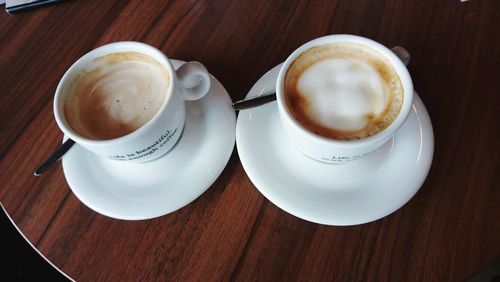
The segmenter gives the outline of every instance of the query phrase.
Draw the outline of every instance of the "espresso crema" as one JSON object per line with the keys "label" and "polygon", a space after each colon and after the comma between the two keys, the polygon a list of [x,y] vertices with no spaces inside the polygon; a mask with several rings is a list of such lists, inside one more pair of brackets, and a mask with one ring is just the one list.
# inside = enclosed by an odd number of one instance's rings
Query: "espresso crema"
{"label": "espresso crema", "polygon": [[64,105],[64,114],[69,125],[79,134],[87,138],[97,140],[105,140],[117,138],[128,134],[138,129],[154,117],[165,101],[170,81],[170,77],[166,68],[153,58],[145,54],[134,52],[117,52],[93,60],[98,67],[79,73],[72,82],[73,93],[67,96]]}
{"label": "espresso crema", "polygon": [[398,75],[389,61],[381,54],[372,48],[358,43],[344,42],[315,46],[301,53],[290,65],[285,76],[284,90],[287,109],[298,123],[308,130],[318,135],[329,138],[341,140],[352,140],[364,138],[374,135],[388,127],[397,117],[401,109],[404,93],[402,84]]}

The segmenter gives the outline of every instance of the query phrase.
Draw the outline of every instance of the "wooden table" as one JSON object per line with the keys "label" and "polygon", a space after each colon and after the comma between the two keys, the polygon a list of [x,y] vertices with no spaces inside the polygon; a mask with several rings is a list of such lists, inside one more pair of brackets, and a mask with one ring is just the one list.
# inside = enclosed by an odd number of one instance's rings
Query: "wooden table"
{"label": "wooden table", "polygon": [[[0,13],[0,201],[19,228],[40,252],[70,277],[80,281],[121,280],[141,281],[148,280],[336,280],[453,281],[467,279],[500,255],[500,148],[500,18],[500,1],[471,0],[463,3],[457,0],[370,1],[88,1],[78,0],[15,15]],[[316,37],[336,33],[349,33],[370,37],[388,46],[403,45],[411,52],[412,60],[409,66],[415,85],[431,116],[435,135],[434,159],[428,178],[412,200],[393,214],[371,223],[348,227],[332,227],[307,222],[286,213],[262,196],[247,177],[235,149],[226,168],[211,188],[195,201],[176,212],[151,220],[125,221],[108,218],[89,209],[76,198],[67,185],[60,164],[40,177],[32,176],[33,169],[61,142],[62,135],[55,123],[52,108],[54,90],[63,73],[78,58],[95,47],[114,41],[131,40],[143,41],[158,48],[173,58],[200,61],[222,82],[234,100],[242,99],[261,75],[285,59],[295,48]]]}

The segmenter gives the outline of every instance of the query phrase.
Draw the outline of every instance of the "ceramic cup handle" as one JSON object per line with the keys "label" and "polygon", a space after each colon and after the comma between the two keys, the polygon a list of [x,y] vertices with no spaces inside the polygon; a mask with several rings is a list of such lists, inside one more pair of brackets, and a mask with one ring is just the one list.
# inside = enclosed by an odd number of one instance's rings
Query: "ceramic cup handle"
{"label": "ceramic cup handle", "polygon": [[207,94],[210,88],[210,77],[207,70],[201,63],[194,61],[183,64],[176,72],[178,77],[181,84],[180,93],[184,100],[191,101],[196,100],[201,98]]}
{"label": "ceramic cup handle", "polygon": [[409,64],[411,57],[409,52],[404,48],[400,46],[396,46],[392,48],[391,47],[392,52],[396,54],[399,58],[406,66]]}

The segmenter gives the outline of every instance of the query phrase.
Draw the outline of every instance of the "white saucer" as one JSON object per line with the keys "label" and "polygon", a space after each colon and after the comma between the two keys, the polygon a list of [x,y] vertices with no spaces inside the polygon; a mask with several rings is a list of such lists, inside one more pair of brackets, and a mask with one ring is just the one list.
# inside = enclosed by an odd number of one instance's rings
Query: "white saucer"
{"label": "white saucer", "polygon": [[[378,150],[359,160],[341,164],[326,164],[315,161],[304,155],[288,142],[278,115],[276,101],[256,108],[241,111],[238,116],[236,132],[236,143],[240,159],[247,174],[256,187],[266,198],[285,211],[300,218],[317,223],[332,225],[355,225],[377,220],[392,213],[408,202],[419,189],[427,175],[432,161],[434,145],[432,125],[428,114],[419,96],[415,95],[413,109],[408,119],[395,136]],[[280,64],[261,77],[247,95],[247,98],[274,91]]]}
{"label": "white saucer", "polygon": [[[95,211],[107,216],[120,219],[131,220],[149,219],[170,213],[188,204],[197,198],[211,186],[222,172],[232,153],[235,141],[235,114],[231,107],[231,100],[225,88],[212,76],[212,85],[209,94],[199,101],[186,102],[186,121],[184,130],[180,139],[177,144],[168,155],[156,160],[146,163],[128,163],[110,160],[99,157],[76,144],[63,158],[63,167],[65,176],[72,191],[83,203]],[[172,60],[173,66],[177,68],[182,65],[182,61]]]}

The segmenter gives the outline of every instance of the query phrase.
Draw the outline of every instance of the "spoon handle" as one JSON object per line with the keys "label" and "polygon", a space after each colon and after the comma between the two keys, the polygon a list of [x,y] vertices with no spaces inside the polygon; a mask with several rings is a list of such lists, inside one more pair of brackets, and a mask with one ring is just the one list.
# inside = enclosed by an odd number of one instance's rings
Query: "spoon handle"
{"label": "spoon handle", "polygon": [[238,101],[232,104],[233,109],[236,110],[241,110],[258,106],[276,100],[276,95],[275,93],[271,93],[269,94],[263,94],[263,95],[243,100]]}
{"label": "spoon handle", "polygon": [[75,143],[75,141],[71,139],[68,139],[60,145],[49,157],[40,164],[34,172],[34,176],[39,176],[44,173],[47,169],[61,158]]}

